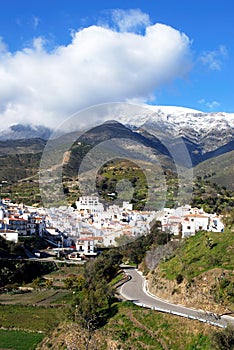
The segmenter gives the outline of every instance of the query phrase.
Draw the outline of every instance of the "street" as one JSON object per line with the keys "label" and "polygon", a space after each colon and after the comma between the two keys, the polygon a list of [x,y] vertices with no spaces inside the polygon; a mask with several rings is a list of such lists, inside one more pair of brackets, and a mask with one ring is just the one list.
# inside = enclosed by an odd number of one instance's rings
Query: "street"
{"label": "street", "polygon": [[147,290],[146,282],[144,277],[134,268],[126,268],[124,270],[125,274],[130,276],[129,281],[122,285],[119,292],[124,299],[129,300],[140,306],[154,309],[160,311],[198,320],[204,322],[217,326],[225,328],[229,324],[234,325],[234,318],[229,316],[220,316],[213,313],[189,308],[176,304],[171,303],[151,295]]}

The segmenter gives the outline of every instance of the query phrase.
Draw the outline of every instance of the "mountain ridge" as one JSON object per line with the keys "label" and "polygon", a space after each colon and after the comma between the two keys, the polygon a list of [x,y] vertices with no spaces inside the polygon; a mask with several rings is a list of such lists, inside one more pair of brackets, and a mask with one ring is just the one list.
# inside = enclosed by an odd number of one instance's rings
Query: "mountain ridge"
{"label": "mountain ridge", "polygon": [[52,130],[50,128],[40,125],[19,124],[14,124],[5,129],[0,131],[0,141],[18,140],[29,139],[35,139],[33,138],[39,139],[48,140],[52,134]]}
{"label": "mountain ridge", "polygon": [[[79,140],[89,144],[89,150],[96,145],[101,144],[105,141],[123,137],[122,138],[135,141],[140,146],[141,144],[149,148],[155,153],[163,157],[163,165],[167,166],[175,162],[177,162],[186,168],[194,167],[206,160],[211,159],[234,150],[234,113],[206,113],[182,107],[162,106],[147,106],[147,108],[134,109],[133,114],[131,108],[128,115],[128,109],[119,110],[118,115],[113,116],[101,124],[89,129],[85,132],[77,131],[72,138],[74,140]],[[42,126],[19,125],[11,126],[10,133],[0,132],[0,156],[6,168],[8,163],[7,156],[14,155],[25,154],[24,158],[31,158],[30,154],[37,154],[37,160],[42,156],[47,140],[52,140],[51,135],[51,130]],[[70,134],[65,132],[57,138],[53,139],[53,148],[56,148],[56,144],[69,144]],[[19,167],[24,167],[24,162],[20,162]],[[84,153],[84,149],[81,153],[79,146],[78,151],[80,155]],[[77,156],[74,152],[74,156],[70,159],[76,159]],[[174,154],[170,155],[171,150],[175,150]],[[184,164],[186,156],[188,161]],[[138,152],[144,152],[139,148]],[[3,172],[10,173],[6,169]],[[175,154],[177,159],[173,159]],[[77,165],[77,161],[73,163]],[[165,159],[168,158],[169,162]]]}
{"label": "mountain ridge", "polygon": [[163,137],[168,139],[172,138],[179,138],[183,137],[202,146],[203,152],[210,152],[228,143],[234,139],[234,113],[217,112],[207,113],[194,110],[182,107],[162,106],[147,106],[147,109],[140,109],[140,114],[133,117],[122,114],[119,119],[119,121],[135,130],[145,129],[158,137]]}

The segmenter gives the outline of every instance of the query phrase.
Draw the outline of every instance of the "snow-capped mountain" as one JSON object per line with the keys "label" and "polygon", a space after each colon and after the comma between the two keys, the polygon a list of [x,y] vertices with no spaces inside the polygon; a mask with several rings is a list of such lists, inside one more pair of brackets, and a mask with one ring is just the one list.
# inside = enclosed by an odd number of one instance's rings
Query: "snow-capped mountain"
{"label": "snow-capped mountain", "polygon": [[34,125],[30,125],[14,124],[16,125],[11,125],[11,126],[4,130],[0,131],[0,141],[11,140],[26,139],[39,138],[44,140],[48,140],[52,132],[52,130],[46,127],[40,125],[32,126]]}
{"label": "snow-capped mountain", "polygon": [[[126,128],[135,134],[143,137],[145,143],[153,144],[156,148],[159,143],[171,149],[180,145],[182,141],[187,148],[191,158],[193,166],[205,160],[222,154],[234,150],[234,113],[226,113],[222,112],[212,113],[206,113],[196,110],[182,107],[145,105],[139,106],[127,104],[116,104],[110,111],[95,127],[105,122],[116,121],[122,124],[125,128],[120,129],[119,133],[127,133]],[[10,126],[7,130],[0,131],[0,141],[39,138],[45,140],[50,138],[52,131],[44,126],[23,125],[19,124]],[[103,138],[101,134],[99,140]],[[90,129],[94,128],[91,125]]]}
{"label": "snow-capped mountain", "polygon": [[182,137],[202,147],[203,153],[212,151],[234,140],[234,113],[226,113],[220,112],[206,113],[188,108],[168,106],[152,106],[148,105],[141,109],[139,109],[139,115],[128,115],[123,112],[120,116],[119,120],[122,124],[126,125],[135,130],[145,130],[157,137],[162,135],[166,138],[175,138]]}

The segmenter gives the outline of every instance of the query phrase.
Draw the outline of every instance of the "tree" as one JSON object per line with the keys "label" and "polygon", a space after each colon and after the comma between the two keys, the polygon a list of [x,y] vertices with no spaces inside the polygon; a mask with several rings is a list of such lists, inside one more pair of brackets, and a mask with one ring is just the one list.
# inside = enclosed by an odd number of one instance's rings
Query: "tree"
{"label": "tree", "polygon": [[214,332],[211,337],[213,348],[217,350],[233,350],[234,348],[234,328],[233,326],[229,326],[222,331]]}
{"label": "tree", "polygon": [[227,212],[226,213],[223,219],[225,225],[231,228],[234,224],[234,210],[232,210],[234,209],[230,210]]}
{"label": "tree", "polygon": [[107,282],[107,280],[103,277],[102,270],[101,271],[97,269],[96,261],[90,261],[85,268],[85,280],[82,286],[81,291],[76,294],[73,305],[74,315],[74,319],[80,326],[83,329],[85,342],[85,349],[88,350],[90,347],[90,343],[95,332],[104,322],[109,310],[111,305],[111,301],[114,295],[114,291]]}
{"label": "tree", "polygon": [[64,284],[66,289],[76,289],[78,291],[82,290],[83,284],[84,286],[84,281],[85,281],[83,276],[79,275],[70,275],[65,279]]}

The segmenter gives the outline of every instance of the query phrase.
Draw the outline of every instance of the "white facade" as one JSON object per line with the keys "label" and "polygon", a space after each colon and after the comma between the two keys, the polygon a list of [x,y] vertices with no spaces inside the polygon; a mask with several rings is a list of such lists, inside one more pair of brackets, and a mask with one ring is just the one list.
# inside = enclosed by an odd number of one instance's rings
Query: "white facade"
{"label": "white facade", "polygon": [[182,220],[182,238],[193,235],[197,234],[195,233],[201,230],[205,230],[208,231],[209,229],[209,220],[210,222],[209,216],[202,215],[198,214],[187,214],[189,215],[185,215]]}
{"label": "white facade", "polygon": [[82,256],[83,255],[87,256],[92,255],[96,255],[95,250],[95,245],[94,241],[95,241],[93,237],[87,237],[85,238],[81,238],[76,241],[76,249],[78,253]]}
{"label": "white facade", "polygon": [[[4,218],[4,211],[1,207],[0,209],[0,221],[2,221]],[[0,224],[1,226],[1,223]]]}
{"label": "white facade", "polygon": [[84,196],[79,198],[79,201],[76,202],[76,206],[78,211],[83,211],[91,214],[100,213],[104,211],[104,207],[102,203],[100,203],[98,197],[94,196]]}
{"label": "white facade", "polygon": [[15,243],[19,242],[18,241],[18,232],[13,230],[0,230],[0,236],[7,240],[7,241],[11,241]]}
{"label": "white facade", "polygon": [[222,232],[224,230],[224,226],[222,222],[218,216],[214,215],[213,214],[210,218],[209,229],[209,231],[214,232]]}
{"label": "white facade", "polygon": [[186,205],[186,206],[175,208],[177,209],[167,209],[161,212],[157,218],[161,223],[163,231],[167,231],[176,236],[181,235],[182,238],[191,236],[196,234],[199,230],[218,232],[223,232],[224,226],[220,217],[214,214],[209,214],[204,212],[203,209],[196,208]]}

